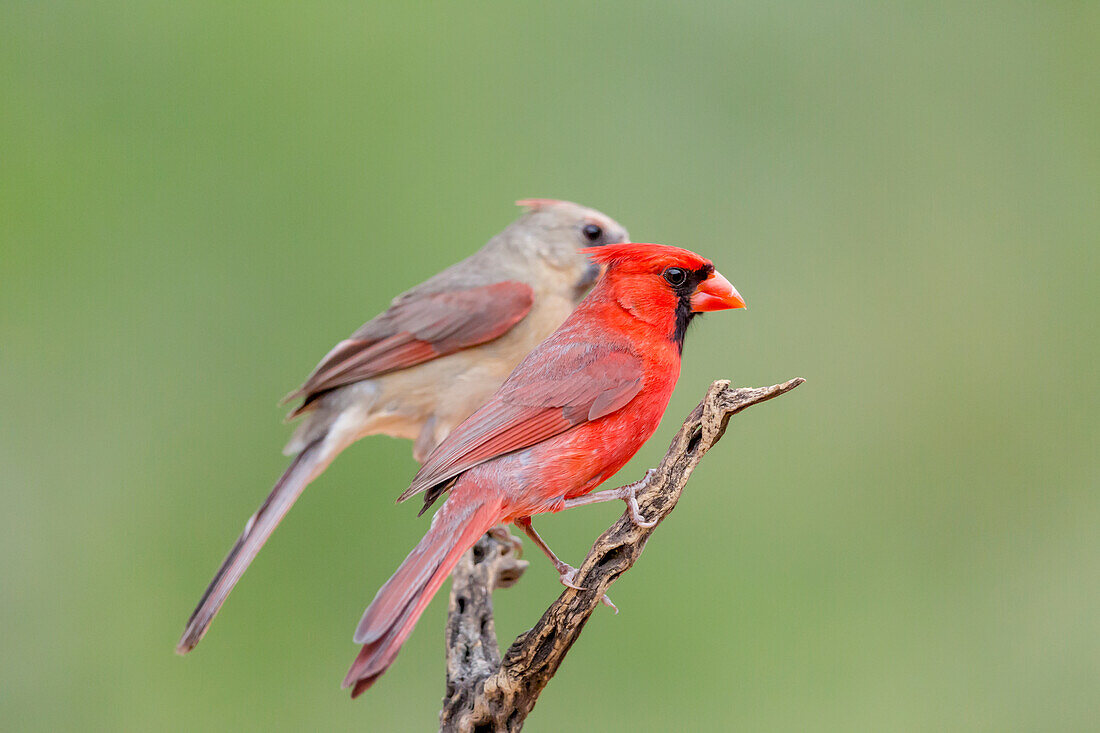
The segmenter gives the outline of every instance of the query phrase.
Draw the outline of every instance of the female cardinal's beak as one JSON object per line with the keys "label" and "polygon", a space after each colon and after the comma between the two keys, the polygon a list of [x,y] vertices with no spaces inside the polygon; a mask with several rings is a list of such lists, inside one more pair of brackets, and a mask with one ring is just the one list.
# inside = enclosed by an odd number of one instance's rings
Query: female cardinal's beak
{"label": "female cardinal's beak", "polygon": [[703,312],[742,308],[746,308],[745,302],[737,291],[728,280],[717,271],[713,271],[711,275],[704,281],[700,283],[691,299],[691,304],[693,312]]}

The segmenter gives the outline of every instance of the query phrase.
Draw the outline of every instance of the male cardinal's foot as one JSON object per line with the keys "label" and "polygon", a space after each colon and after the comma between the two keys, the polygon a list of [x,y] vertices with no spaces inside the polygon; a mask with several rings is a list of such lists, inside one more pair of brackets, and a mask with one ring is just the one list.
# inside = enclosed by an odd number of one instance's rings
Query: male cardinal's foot
{"label": "male cardinal's foot", "polygon": [[586,590],[583,586],[576,585],[574,581],[577,573],[578,569],[567,564],[559,560],[553,564],[559,573],[559,578],[562,585],[580,591]]}
{"label": "male cardinal's foot", "polygon": [[640,480],[622,487],[617,490],[623,493],[622,497],[628,507],[631,519],[636,526],[643,528],[650,528],[656,526],[658,520],[650,521],[646,521],[642,515],[637,501],[636,492],[647,487],[649,482],[656,473],[656,469],[648,469],[645,476]]}
{"label": "male cardinal's foot", "polygon": [[[582,591],[587,589],[576,584],[575,580],[578,569],[561,560],[549,547],[533,527],[530,517],[523,517],[515,520],[515,524],[521,528],[550,560],[559,574],[559,579],[562,585],[575,590]],[[603,604],[613,609],[617,615],[618,609],[605,593],[600,599]]]}
{"label": "male cardinal's foot", "polygon": [[[559,560],[554,564],[560,575],[560,582],[565,586],[572,589],[580,591],[587,589],[574,583],[578,569],[573,567]],[[600,599],[602,603],[610,608],[617,614],[618,608],[605,593]]]}
{"label": "male cardinal's foot", "polygon": [[642,528],[651,528],[657,525],[658,520],[646,521],[642,515],[637,500],[636,492],[647,487],[649,482],[656,473],[656,469],[649,469],[641,480],[616,489],[608,490],[573,499],[564,501],[561,508],[563,509],[615,500],[622,500],[627,504],[629,517],[635,525]]}

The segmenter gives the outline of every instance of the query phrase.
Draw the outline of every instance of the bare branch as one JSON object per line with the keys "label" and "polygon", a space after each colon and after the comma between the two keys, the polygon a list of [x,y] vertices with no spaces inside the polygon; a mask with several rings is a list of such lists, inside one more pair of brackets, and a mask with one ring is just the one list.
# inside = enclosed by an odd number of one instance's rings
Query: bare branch
{"label": "bare branch", "polygon": [[[515,559],[517,540],[500,531],[482,538],[455,569],[447,627],[447,692],[440,718],[441,731],[469,733],[480,731],[498,733],[520,731],[526,718],[610,585],[636,562],[655,527],[638,527],[626,513],[597,539],[573,581],[585,590],[566,589],[531,629],[518,637],[500,661],[492,619],[491,590],[514,583],[527,564]],[[731,416],[748,407],[789,392],[805,380],[798,378],[772,387],[731,389],[728,381],[716,381],[679,430],[659,467],[637,496],[641,515],[658,524],[673,510],[699,460],[721,439]]]}
{"label": "bare branch", "polygon": [[452,588],[445,632],[447,655],[447,678],[446,697],[451,704],[444,708],[440,716],[441,729],[447,729],[456,711],[473,708],[475,693],[482,681],[500,668],[500,654],[495,632],[491,594],[494,589],[509,586],[517,582],[529,563],[518,558],[523,544],[499,526],[482,537],[471,550],[465,553],[452,574]]}

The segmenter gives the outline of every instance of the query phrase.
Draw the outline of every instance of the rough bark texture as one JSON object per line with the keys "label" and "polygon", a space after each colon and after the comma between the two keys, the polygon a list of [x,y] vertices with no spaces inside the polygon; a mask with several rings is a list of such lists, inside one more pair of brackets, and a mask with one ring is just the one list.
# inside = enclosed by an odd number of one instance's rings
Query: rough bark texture
{"label": "rough bark texture", "polygon": [[[527,565],[518,558],[519,541],[504,531],[496,531],[482,538],[455,569],[446,631],[447,659],[447,687],[440,718],[441,732],[518,732],[546,684],[551,679],[610,585],[636,562],[655,527],[638,527],[626,513],[597,539],[578,572],[574,582],[586,590],[566,589],[531,629],[518,637],[501,659],[493,624],[491,590],[515,583]],[[731,416],[752,405],[765,401],[794,389],[805,380],[798,378],[771,387],[731,389],[728,380],[713,383],[702,401],[687,418],[646,487],[638,492],[638,503],[645,520],[661,522],[673,510],[700,458],[721,439]]]}

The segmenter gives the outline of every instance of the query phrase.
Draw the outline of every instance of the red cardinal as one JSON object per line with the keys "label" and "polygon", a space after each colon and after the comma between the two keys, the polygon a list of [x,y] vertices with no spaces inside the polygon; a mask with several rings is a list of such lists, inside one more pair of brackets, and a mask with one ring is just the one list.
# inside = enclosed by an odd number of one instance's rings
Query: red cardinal
{"label": "red cardinal", "polygon": [[618,244],[587,251],[592,259],[608,265],[604,276],[560,328],[534,349],[517,367],[490,400],[463,422],[430,454],[401,500],[425,491],[424,510],[449,489],[450,496],[434,516],[428,533],[378,592],[359,623],[353,640],[363,645],[343,684],[353,687],[353,697],[368,689],[392,662],[424,609],[465,551],[497,523],[516,522],[550,556],[569,585],[573,569],[556,559],[531,527],[531,516],[612,498],[627,500],[633,520],[642,524],[632,487],[585,496],[618,471],[656,430],[678,378],[684,334],[695,313],[745,307],[741,296],[707,259],[684,249],[652,244]]}

